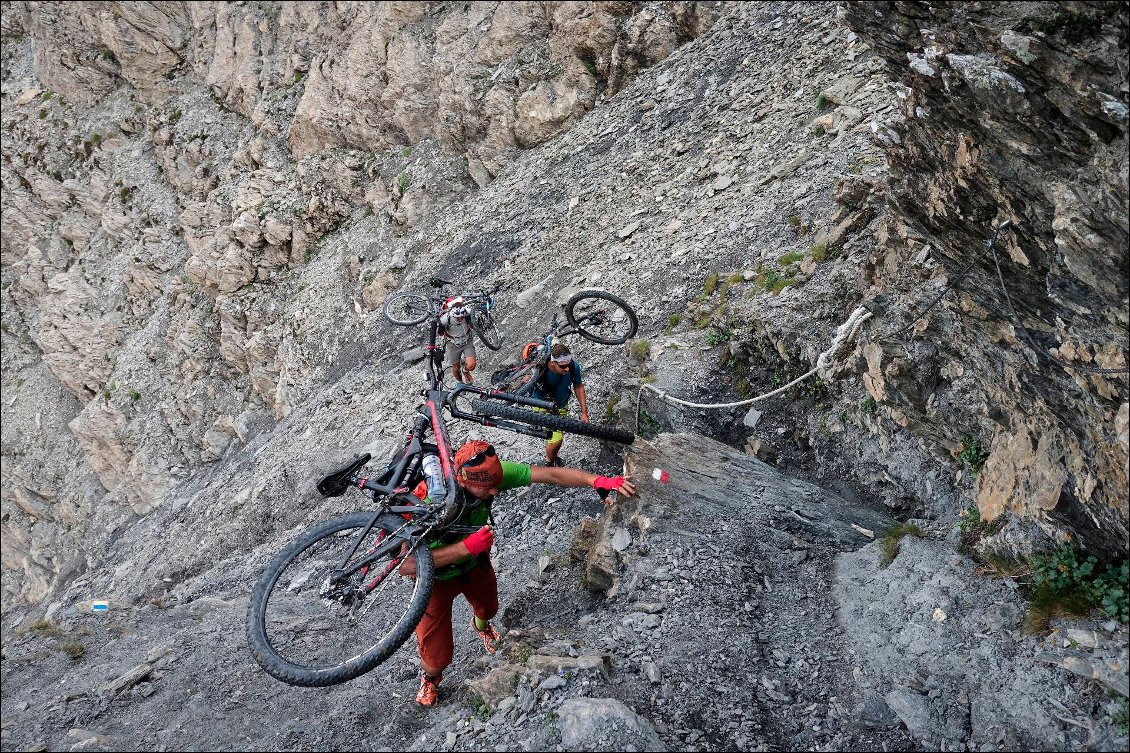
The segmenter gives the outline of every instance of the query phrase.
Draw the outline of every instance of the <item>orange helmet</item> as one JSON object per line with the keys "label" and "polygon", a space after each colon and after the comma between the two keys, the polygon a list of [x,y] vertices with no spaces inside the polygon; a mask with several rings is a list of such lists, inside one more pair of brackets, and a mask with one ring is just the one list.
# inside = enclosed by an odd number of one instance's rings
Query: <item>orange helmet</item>
{"label": "orange helmet", "polygon": [[523,348],[521,354],[522,361],[528,360],[534,353],[537,349],[540,343],[536,342],[528,342]]}
{"label": "orange helmet", "polygon": [[503,470],[494,448],[490,443],[479,440],[474,440],[466,443],[457,450],[454,457],[456,478],[457,482],[486,486],[495,486],[503,480]]}

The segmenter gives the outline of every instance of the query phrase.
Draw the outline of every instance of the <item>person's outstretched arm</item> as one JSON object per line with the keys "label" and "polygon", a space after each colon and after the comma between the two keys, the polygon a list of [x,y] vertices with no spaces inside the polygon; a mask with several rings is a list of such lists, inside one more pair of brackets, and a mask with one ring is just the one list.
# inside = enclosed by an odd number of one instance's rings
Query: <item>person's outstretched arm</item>
{"label": "person's outstretched arm", "polygon": [[614,477],[597,476],[581,469],[565,467],[554,467],[530,466],[530,483],[547,483],[570,487],[587,487],[599,488],[598,483],[608,489],[614,489],[625,496],[629,496],[635,492],[635,487],[630,480],[631,476]]}

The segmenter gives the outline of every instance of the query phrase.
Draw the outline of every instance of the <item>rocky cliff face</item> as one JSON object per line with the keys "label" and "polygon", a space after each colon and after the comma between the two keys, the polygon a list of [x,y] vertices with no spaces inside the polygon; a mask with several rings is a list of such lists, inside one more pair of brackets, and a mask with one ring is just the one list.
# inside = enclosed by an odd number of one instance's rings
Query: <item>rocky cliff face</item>
{"label": "rocky cliff face", "polygon": [[[714,14],[710,3],[309,4],[4,3],[4,142],[3,140],[5,395],[11,395],[4,447],[5,562],[25,575],[4,585],[37,601],[77,546],[77,523],[122,503],[116,521],[151,512],[177,480],[293,410],[347,336],[340,319],[377,308],[406,265],[407,247],[390,253],[393,239],[496,174],[523,149],[544,142],[706,27]],[[356,255],[330,309],[313,312],[309,303],[330,292],[303,276],[327,231],[369,218],[366,262]],[[76,479],[61,467],[80,453],[88,462]],[[46,439],[41,426],[49,403],[48,423],[70,427]]]}
{"label": "rocky cliff face", "polygon": [[[1037,521],[1052,537],[1073,536],[1092,549],[1118,559],[1127,556],[1128,287],[1127,160],[1127,15],[1120,5],[1100,2],[925,5],[914,3],[855,3],[845,6],[845,21],[890,62],[892,75],[903,81],[900,122],[874,126],[892,165],[887,198],[893,219],[868,271],[875,287],[894,297],[901,317],[889,321],[900,327],[966,265],[972,268],[945,300],[899,337],[867,345],[867,388],[897,422],[960,454],[978,440],[988,454],[976,486],[976,503],[984,520],[1010,516]],[[1005,219],[1018,224],[1002,233],[997,246],[1004,288],[984,241]]]}

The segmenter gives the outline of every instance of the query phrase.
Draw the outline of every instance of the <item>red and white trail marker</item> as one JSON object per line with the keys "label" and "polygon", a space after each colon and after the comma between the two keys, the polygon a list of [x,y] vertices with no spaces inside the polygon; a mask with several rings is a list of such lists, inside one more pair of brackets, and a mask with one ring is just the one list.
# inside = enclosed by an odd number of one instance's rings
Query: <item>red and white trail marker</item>
{"label": "red and white trail marker", "polygon": [[654,468],[652,473],[652,477],[660,482],[660,483],[665,484],[669,483],[669,476],[668,472],[659,468]]}

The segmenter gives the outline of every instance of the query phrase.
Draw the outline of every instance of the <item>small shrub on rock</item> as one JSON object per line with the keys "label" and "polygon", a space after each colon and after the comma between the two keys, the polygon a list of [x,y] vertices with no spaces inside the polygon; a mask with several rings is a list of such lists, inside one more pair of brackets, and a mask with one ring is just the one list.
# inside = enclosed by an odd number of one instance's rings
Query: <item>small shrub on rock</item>
{"label": "small shrub on rock", "polygon": [[983,466],[988,457],[989,453],[983,448],[979,439],[965,436],[961,439],[959,447],[954,450],[953,454],[956,459],[968,465],[972,471],[974,475],[978,474]]}
{"label": "small shrub on rock", "polygon": [[85,646],[81,642],[75,641],[64,641],[59,644],[59,649],[73,660],[79,660],[85,653]]}
{"label": "small shrub on rock", "polygon": [[1035,555],[1031,560],[1034,578],[1028,622],[1028,628],[1035,632],[1045,630],[1051,618],[1057,616],[1085,616],[1095,608],[1105,615],[1125,623],[1130,619],[1130,562],[1125,560],[1118,564],[1110,564],[1100,571],[1100,564],[1095,556],[1085,556],[1072,545],[1064,543],[1054,550]]}

